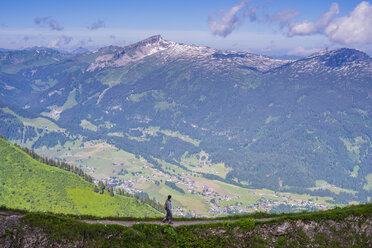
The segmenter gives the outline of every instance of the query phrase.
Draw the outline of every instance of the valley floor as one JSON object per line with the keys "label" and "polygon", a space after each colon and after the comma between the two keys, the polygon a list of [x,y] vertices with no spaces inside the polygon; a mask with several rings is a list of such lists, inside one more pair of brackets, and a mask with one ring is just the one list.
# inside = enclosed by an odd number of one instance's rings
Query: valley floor
{"label": "valley floor", "polygon": [[[214,217],[232,214],[246,214],[259,211],[272,212],[288,211],[323,210],[335,206],[330,203],[333,197],[307,195],[284,192],[277,192],[267,189],[244,188],[224,181],[231,168],[227,168],[223,163],[213,164],[209,159],[209,154],[205,152],[201,153],[198,160],[195,156],[189,157],[185,156],[181,162],[184,168],[159,160],[160,169],[144,159],[101,141],[91,141],[61,146],[47,149],[43,148],[35,150],[41,155],[52,158],[61,159],[83,169],[93,177],[99,179],[116,188],[120,188],[131,194],[140,194],[145,193],[149,195],[150,199],[154,199],[159,202],[163,202],[170,193],[173,197],[175,209],[174,214],[179,216],[196,217],[207,216]],[[324,181],[310,190],[329,189],[339,193],[346,189],[336,188]],[[203,173],[219,176],[221,180],[216,180],[204,177]],[[170,187],[166,182],[174,183],[175,187]]]}

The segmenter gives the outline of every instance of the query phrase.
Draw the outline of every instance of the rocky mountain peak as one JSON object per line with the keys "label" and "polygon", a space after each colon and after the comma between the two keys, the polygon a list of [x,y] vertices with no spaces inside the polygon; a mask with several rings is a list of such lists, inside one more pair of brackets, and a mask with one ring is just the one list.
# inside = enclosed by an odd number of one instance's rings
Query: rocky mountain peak
{"label": "rocky mountain peak", "polygon": [[175,42],[167,41],[163,39],[160,35],[155,35],[143,40],[125,47],[117,49],[110,54],[105,54],[96,58],[95,62],[91,64],[87,70],[92,71],[98,68],[103,68],[108,66],[112,66],[117,67],[123,66],[131,62],[134,62],[143,59],[143,58],[164,50],[176,44]]}
{"label": "rocky mountain peak", "polygon": [[148,44],[156,43],[161,41],[165,41],[164,40],[161,35],[155,35],[153,36],[152,36],[141,41],[139,42],[143,43]]}
{"label": "rocky mountain peak", "polygon": [[171,43],[172,45],[172,42],[164,40],[160,35],[155,35],[133,44],[123,48],[125,49],[123,50],[128,50],[126,51],[133,50],[147,48],[168,48]]}

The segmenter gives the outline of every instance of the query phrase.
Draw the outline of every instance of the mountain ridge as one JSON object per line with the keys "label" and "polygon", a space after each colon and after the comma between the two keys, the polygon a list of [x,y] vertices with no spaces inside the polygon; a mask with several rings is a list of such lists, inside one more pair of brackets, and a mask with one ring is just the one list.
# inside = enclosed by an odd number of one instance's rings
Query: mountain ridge
{"label": "mountain ridge", "polygon": [[[350,191],[337,194],[326,190],[318,193],[330,196],[338,202],[368,201],[371,169],[368,165],[372,160],[371,99],[371,58],[364,53],[351,49],[342,49],[320,52],[298,60],[276,60],[263,56],[240,52],[224,51],[206,47],[192,46],[164,40],[158,35],[126,47],[111,46],[46,65],[25,68],[14,73],[21,80],[27,80],[33,88],[23,91],[28,98],[19,102],[18,107],[50,119],[64,129],[85,139],[103,139],[121,149],[142,157],[156,165],[156,158],[181,168],[205,151],[212,164],[223,163],[228,173],[217,179],[257,188],[267,187],[273,190],[287,190],[312,194],[319,180]],[[19,137],[13,133],[24,133],[22,127],[13,128],[4,120],[4,135]],[[39,140],[37,144],[41,146],[49,139],[36,136]],[[186,168],[191,171],[197,164]],[[10,91],[4,88],[3,94]]]}
{"label": "mountain ridge", "polygon": [[[123,47],[117,46],[111,46],[103,47],[91,52],[85,52],[82,54],[95,54],[100,51],[107,51],[114,48],[114,53],[109,56],[107,54],[99,56],[95,60],[98,62],[106,63],[106,65],[117,66],[117,67],[124,66],[129,62],[133,61],[134,62],[149,56],[165,50],[174,49],[166,56],[175,56],[181,51],[195,50],[189,56],[195,56],[198,51],[207,54],[209,59],[224,59],[223,62],[231,62],[231,60],[235,60],[244,64],[244,59],[252,59],[250,67],[255,68],[253,65],[258,63],[262,64],[258,71],[266,72],[290,65],[291,64],[318,58],[327,60],[330,67],[337,67],[340,65],[334,64],[331,66],[332,61],[329,60],[340,55],[346,55],[349,62],[357,61],[357,60],[362,62],[368,60],[370,64],[371,58],[367,54],[356,49],[344,48],[340,48],[332,50],[327,49],[301,58],[292,60],[274,59],[268,56],[255,54],[247,52],[243,52],[228,50],[220,50],[207,47],[192,45],[188,45],[171,41],[164,40],[161,35],[154,35],[143,40]],[[3,53],[22,51],[33,51],[37,52],[41,51],[50,52],[55,52],[60,53],[58,50],[40,47],[35,47],[22,50],[15,50],[3,51]],[[87,70],[91,72],[95,68],[102,68],[103,65],[97,67],[97,65],[91,64]],[[128,54],[130,55],[125,58],[130,61],[124,59],[118,60]],[[339,61],[345,62],[345,60],[339,59]],[[142,49],[146,49],[143,51],[137,51]],[[4,56],[2,60],[6,59]],[[111,62],[107,64],[108,60]],[[137,55],[132,53],[138,53]]]}
{"label": "mountain ridge", "polygon": [[289,63],[282,66],[282,68],[275,68],[274,71],[279,71],[286,67],[294,67],[294,70],[298,70],[302,68],[301,72],[306,71],[312,71],[315,73],[321,73],[323,68],[330,70],[339,71],[345,71],[344,76],[350,76],[346,74],[352,71],[361,70],[367,73],[372,73],[372,59],[365,53],[355,49],[343,48],[339,49],[331,50],[325,50],[300,59],[295,60]]}
{"label": "mountain ridge", "polygon": [[[140,51],[141,55],[134,59],[133,61],[161,52],[166,53],[161,55],[163,57],[169,57],[169,58],[181,56],[187,56],[196,59],[206,57],[209,59],[213,59],[234,58],[245,65],[244,59],[251,59],[255,60],[247,63],[251,66],[258,61],[262,60],[261,70],[265,70],[271,66],[269,62],[273,62],[275,64],[282,64],[286,62],[284,60],[272,59],[270,57],[243,52],[226,51],[222,51],[212,48],[193,45],[188,45],[171,41],[166,41],[159,35],[155,35],[144,40],[122,48],[120,51],[108,58],[118,60],[111,62],[111,65],[121,66],[126,65],[126,61],[118,61],[121,56],[125,55],[125,51],[129,49],[129,54],[134,49],[140,50],[146,48],[144,51]],[[87,71],[91,71],[98,67],[102,68],[102,66],[92,64]],[[104,57],[98,58],[97,57],[96,62],[107,61],[107,56]]]}

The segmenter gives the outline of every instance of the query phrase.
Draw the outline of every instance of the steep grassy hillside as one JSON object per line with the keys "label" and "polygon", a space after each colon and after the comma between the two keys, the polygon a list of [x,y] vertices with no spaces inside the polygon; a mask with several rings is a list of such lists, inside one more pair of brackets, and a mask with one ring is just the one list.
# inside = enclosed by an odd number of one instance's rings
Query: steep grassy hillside
{"label": "steep grassy hillside", "polygon": [[100,194],[93,192],[94,184],[87,182],[77,175],[48,165],[43,164],[33,159],[19,148],[12,145],[4,139],[0,137],[0,205],[5,205],[6,207],[24,209],[34,211],[48,211],[56,213],[83,214],[102,216],[158,216],[160,213],[148,205],[141,203],[136,203],[134,198],[116,195],[112,197],[107,192]]}

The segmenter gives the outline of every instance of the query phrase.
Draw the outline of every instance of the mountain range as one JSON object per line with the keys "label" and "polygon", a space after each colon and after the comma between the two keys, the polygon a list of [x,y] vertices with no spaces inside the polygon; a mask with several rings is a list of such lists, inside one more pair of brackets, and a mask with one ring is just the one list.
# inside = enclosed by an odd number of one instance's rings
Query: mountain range
{"label": "mountain range", "polygon": [[[13,141],[36,148],[44,146],[51,147],[82,137],[86,140],[103,140],[123,150],[138,155],[156,166],[158,159],[190,171],[184,158],[199,157],[206,153],[212,163],[223,163],[229,171],[225,178],[207,173],[203,176],[250,188],[267,188],[272,190],[306,193],[320,180],[352,192],[338,195],[337,203],[365,202],[370,200],[372,185],[372,58],[360,51],[346,48],[323,51],[297,60],[282,60],[244,52],[226,51],[168,41],[157,35],[126,47],[110,46],[90,52],[82,51],[75,54],[65,54],[57,51],[40,48],[18,51],[0,51],[0,134]],[[43,118],[57,125],[60,129],[42,130],[31,125],[25,125],[21,118]],[[331,195],[330,190],[318,190],[317,195]]]}

